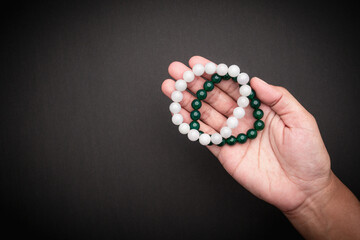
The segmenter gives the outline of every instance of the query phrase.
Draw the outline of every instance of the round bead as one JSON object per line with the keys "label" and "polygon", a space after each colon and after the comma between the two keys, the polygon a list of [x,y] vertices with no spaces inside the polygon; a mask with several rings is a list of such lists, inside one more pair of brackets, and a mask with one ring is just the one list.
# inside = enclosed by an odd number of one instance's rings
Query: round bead
{"label": "round bead", "polygon": [[233,110],[233,114],[236,118],[240,119],[244,117],[245,115],[245,111],[242,107],[238,107]]}
{"label": "round bead", "polygon": [[213,82],[210,81],[206,81],[203,86],[203,89],[206,91],[212,91],[214,89],[214,85]]}
{"label": "round bead", "polygon": [[175,102],[174,102],[170,104],[169,108],[170,112],[174,114],[179,113],[181,109],[181,105],[179,103]]}
{"label": "round bead", "polygon": [[248,85],[242,85],[239,89],[240,95],[248,97],[246,96],[249,96],[251,94],[251,90],[252,90],[250,86]]}
{"label": "round bead", "polygon": [[263,121],[261,120],[256,120],[254,124],[254,126],[255,130],[260,131],[264,129],[265,125]]}
{"label": "round bead", "polygon": [[191,112],[190,115],[191,119],[195,121],[196,120],[200,119],[201,115],[199,111],[197,110],[195,110]]}
{"label": "round bead", "polygon": [[254,129],[250,129],[246,132],[248,133],[246,134],[249,139],[253,139],[256,138],[257,134],[257,131]]}
{"label": "round bead", "polygon": [[198,99],[201,100],[205,99],[207,96],[207,94],[205,90],[201,89],[202,90],[198,90],[196,94]]}
{"label": "round bead", "polygon": [[237,82],[242,85],[244,85],[248,83],[250,78],[249,79],[249,75],[248,74],[243,72],[244,73],[240,73],[237,78]]}
{"label": "round bead", "polygon": [[183,117],[182,115],[177,113],[178,114],[174,114],[172,117],[172,120],[173,124],[178,125],[180,125],[183,121]]}
{"label": "round bead", "polygon": [[180,79],[176,81],[175,84],[175,89],[179,91],[185,91],[187,87],[187,84],[185,80],[181,79]]}
{"label": "round bead", "polygon": [[205,72],[210,75],[214,74],[216,71],[216,65],[214,63],[210,62],[206,64],[205,67]]}
{"label": "round bead", "polygon": [[234,136],[230,136],[230,137],[226,139],[226,143],[229,145],[234,145],[236,142],[237,141],[235,137]]}
{"label": "round bead", "polygon": [[195,64],[192,69],[193,72],[195,76],[200,76],[204,74],[205,69],[203,65],[201,64]]}
{"label": "round bead", "polygon": [[219,133],[215,133],[211,135],[211,142],[216,145],[220,144],[221,143],[223,138],[222,137]]}
{"label": "round bead", "polygon": [[201,108],[202,104],[200,100],[196,99],[194,100],[193,100],[191,104],[192,108],[196,110]]}
{"label": "round bead", "polygon": [[194,129],[199,130],[200,126],[200,124],[196,121],[192,121],[190,124],[190,129]]}
{"label": "round bead", "polygon": [[240,96],[237,101],[238,106],[244,108],[248,106],[250,101],[249,100],[248,98],[244,96]]}
{"label": "round bead", "polygon": [[227,126],[232,129],[236,128],[238,125],[238,120],[237,118],[232,116],[233,117],[229,117],[227,120]]}
{"label": "round bead", "polygon": [[250,103],[251,107],[255,109],[259,108],[261,104],[260,100],[259,100],[255,98],[253,99],[252,99]]}
{"label": "round bead", "polygon": [[190,127],[189,124],[185,123],[181,123],[179,126],[179,128],[178,128],[180,133],[182,134],[186,134],[190,131]]}
{"label": "round bead", "polygon": [[240,68],[236,65],[231,65],[228,69],[228,74],[232,77],[237,77],[240,73]]}
{"label": "round bead", "polygon": [[187,135],[189,140],[191,141],[195,141],[199,139],[199,135],[200,135],[199,131],[195,129],[191,129],[188,133],[188,135]]}
{"label": "round bead", "polygon": [[247,136],[244,134],[242,133],[237,136],[237,141],[242,144],[246,142],[247,140]]}
{"label": "round bead", "polygon": [[221,76],[225,76],[227,74],[228,70],[228,68],[226,64],[222,63],[218,65],[217,68],[217,74]]}
{"label": "round bead", "polygon": [[211,80],[213,83],[220,83],[222,79],[220,75],[219,77],[219,75],[215,73],[216,74],[212,75]]}
{"label": "round bead", "polygon": [[224,146],[226,144],[226,140],[224,139],[222,139],[221,143],[217,145],[220,146]]}
{"label": "round bead", "polygon": [[256,109],[253,111],[253,115],[255,119],[261,119],[262,118],[264,114],[262,110],[260,109]]}
{"label": "round bead", "polygon": [[221,127],[220,133],[222,137],[226,139],[227,138],[231,136],[232,132],[232,130],[228,127],[223,127],[222,129]]}
{"label": "round bead", "polygon": [[254,99],[255,97],[255,91],[254,93],[253,89],[248,97],[250,99]]}
{"label": "round bead", "polygon": [[183,79],[187,82],[192,82],[195,78],[195,77],[194,73],[190,70],[186,71],[183,73]]}
{"label": "round bead", "polygon": [[179,91],[174,91],[173,93],[172,91],[171,98],[174,102],[178,102],[182,101],[183,97],[183,94]]}
{"label": "round bead", "polygon": [[227,74],[222,77],[224,80],[229,80],[231,78],[229,74]]}
{"label": "round bead", "polygon": [[201,134],[199,138],[199,140],[200,144],[205,145],[209,145],[210,143],[211,138],[209,134],[203,133],[205,134]]}

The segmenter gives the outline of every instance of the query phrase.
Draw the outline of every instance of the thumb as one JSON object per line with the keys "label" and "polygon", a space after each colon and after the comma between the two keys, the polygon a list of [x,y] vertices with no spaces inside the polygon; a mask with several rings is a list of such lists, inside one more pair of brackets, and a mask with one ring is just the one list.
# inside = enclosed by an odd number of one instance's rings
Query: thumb
{"label": "thumb", "polygon": [[269,106],[282,120],[287,127],[294,128],[313,128],[315,119],[285,88],[271,85],[260,79],[256,77],[251,79],[251,87],[256,91],[256,95],[260,101]]}

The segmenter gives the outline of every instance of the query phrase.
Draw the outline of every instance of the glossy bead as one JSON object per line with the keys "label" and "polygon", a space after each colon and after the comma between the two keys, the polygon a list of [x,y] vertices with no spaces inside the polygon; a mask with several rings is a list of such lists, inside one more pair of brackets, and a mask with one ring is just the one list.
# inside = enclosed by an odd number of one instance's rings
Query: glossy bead
{"label": "glossy bead", "polygon": [[215,64],[211,62],[210,62],[206,64],[205,67],[205,72],[210,75],[214,74],[216,71],[216,64]]}
{"label": "glossy bead", "polygon": [[248,85],[242,85],[239,89],[240,95],[248,97],[246,96],[249,96],[251,93],[251,87]]}
{"label": "glossy bead", "polygon": [[189,124],[185,123],[181,123],[179,126],[179,128],[178,128],[180,133],[182,134],[186,134],[190,131],[190,127]]}
{"label": "glossy bead", "polygon": [[237,77],[232,77],[232,80],[235,82],[237,82]]}
{"label": "glossy bead", "polygon": [[205,134],[201,134],[199,138],[199,140],[200,144],[205,145],[209,145],[209,144],[211,140],[211,138],[209,134],[203,133]]}
{"label": "glossy bead", "polygon": [[186,71],[183,73],[183,80],[185,80],[187,82],[192,82],[195,78],[195,77],[194,73],[190,70]]}
{"label": "glossy bead", "polygon": [[246,134],[249,139],[253,139],[256,138],[257,134],[257,131],[254,129],[250,129],[246,132],[248,133]]}
{"label": "glossy bead", "polygon": [[198,140],[200,135],[199,131],[195,129],[191,129],[188,133],[188,135],[187,135],[189,140],[192,141],[196,141]]}
{"label": "glossy bead", "polygon": [[181,109],[181,105],[179,103],[175,102],[174,102],[170,104],[169,108],[170,112],[174,114],[179,113]]}
{"label": "glossy bead", "polygon": [[191,112],[190,115],[191,119],[195,121],[196,120],[200,119],[201,115],[199,111],[197,110],[195,110]]}
{"label": "glossy bead", "polygon": [[211,142],[216,145],[220,144],[221,143],[223,138],[222,137],[219,133],[215,133],[211,135]]}
{"label": "glossy bead", "polygon": [[242,74],[241,72],[237,78],[237,82],[242,85],[244,85],[248,83],[249,81],[249,76],[248,74],[243,72]]}
{"label": "glossy bead", "polygon": [[256,109],[253,111],[253,115],[255,119],[261,119],[262,118],[264,114],[262,110],[260,109]]}
{"label": "glossy bead", "polygon": [[230,67],[229,65],[228,72],[229,76],[232,77],[237,77],[240,73],[240,68],[236,65],[231,65]]}
{"label": "glossy bead", "polygon": [[246,142],[247,140],[247,136],[244,134],[242,133],[237,136],[237,141],[242,144]]}
{"label": "glossy bead", "polygon": [[183,94],[179,91],[174,91],[173,93],[172,91],[171,98],[174,102],[178,102],[182,101],[183,97]]}
{"label": "glossy bead", "polygon": [[226,127],[222,127],[220,131],[221,136],[226,139],[227,138],[231,136],[232,132],[232,130],[228,127],[224,126]]}
{"label": "glossy bead", "polygon": [[175,84],[175,89],[179,91],[185,91],[187,87],[187,84],[185,80],[181,79],[180,79],[176,81]]}
{"label": "glossy bead", "polygon": [[217,74],[221,76],[223,76],[227,74],[228,70],[228,68],[226,64],[222,63],[218,65],[217,68]]}
{"label": "glossy bead", "polygon": [[198,99],[201,100],[205,99],[207,96],[207,94],[205,90],[201,89],[202,90],[198,90],[196,94]]}
{"label": "glossy bead", "polygon": [[254,90],[253,89],[248,97],[248,98],[252,100],[253,99],[254,99],[256,95]]}
{"label": "glossy bead", "polygon": [[194,129],[199,130],[200,126],[200,124],[196,121],[192,121],[190,124],[190,129]]}
{"label": "glossy bead", "polygon": [[222,79],[220,75],[219,77],[219,75],[215,73],[215,74],[212,75],[211,80],[213,83],[220,83]]}
{"label": "glossy bead", "polygon": [[244,108],[248,106],[250,101],[247,97],[244,96],[240,96],[237,101],[238,106]]}
{"label": "glossy bead", "polygon": [[181,114],[177,113],[178,114],[174,114],[172,117],[172,120],[173,124],[178,125],[180,125],[183,121],[183,116]]}
{"label": "glossy bead", "polygon": [[238,120],[237,118],[232,116],[233,117],[229,117],[227,120],[227,126],[232,129],[236,128],[238,125]]}
{"label": "glossy bead", "polygon": [[245,111],[242,107],[238,107],[233,110],[233,115],[238,119],[240,119],[244,117],[245,115]]}
{"label": "glossy bead", "polygon": [[261,120],[256,120],[254,124],[254,126],[255,130],[260,131],[264,129],[265,125],[263,121]]}
{"label": "glossy bead", "polygon": [[192,69],[193,72],[195,76],[200,76],[204,74],[205,69],[203,65],[201,64],[195,64]]}
{"label": "glossy bead", "polygon": [[196,110],[201,108],[202,104],[200,100],[196,99],[194,100],[193,100],[191,104],[192,108]]}
{"label": "glossy bead", "polygon": [[226,144],[226,140],[224,139],[222,139],[221,143],[217,145],[220,146],[224,146]]}
{"label": "glossy bead", "polygon": [[226,139],[226,143],[229,145],[234,145],[236,142],[237,141],[235,137],[234,136],[230,136],[230,137]]}
{"label": "glossy bead", "polygon": [[223,78],[221,79],[228,80],[232,77],[229,76],[229,74],[227,74],[221,77]]}
{"label": "glossy bead", "polygon": [[255,109],[259,108],[261,104],[260,100],[259,100],[255,98],[253,99],[252,99],[250,103],[251,107]]}
{"label": "glossy bead", "polygon": [[214,88],[214,83],[210,81],[206,81],[203,86],[203,89],[208,92],[208,91],[212,91]]}

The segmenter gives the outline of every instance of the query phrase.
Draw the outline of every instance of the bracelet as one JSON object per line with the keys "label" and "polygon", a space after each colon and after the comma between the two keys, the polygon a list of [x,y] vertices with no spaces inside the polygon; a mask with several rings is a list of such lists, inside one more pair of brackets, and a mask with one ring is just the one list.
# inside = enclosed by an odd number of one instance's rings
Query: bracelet
{"label": "bracelet", "polygon": [[[175,84],[175,89],[171,96],[173,103],[171,103],[169,109],[173,114],[172,121],[175,125],[179,125],[179,132],[182,134],[186,134],[191,141],[198,141],[203,145],[213,145],[222,146],[226,144],[233,145],[238,142],[238,143],[242,144],[246,142],[248,138],[253,140],[257,135],[257,131],[261,131],[265,127],[264,122],[260,120],[263,116],[263,111],[259,109],[261,102],[256,97],[255,99],[256,93],[249,85],[249,76],[245,72],[240,73],[240,68],[236,65],[232,65],[229,67],[223,63],[216,66],[214,63],[210,62],[204,66],[201,64],[195,64],[191,71],[185,71],[182,79],[177,80]],[[239,90],[240,96],[237,101],[238,106],[233,111],[233,116],[229,117],[226,122],[226,126],[222,127],[219,133],[215,133],[210,136],[210,135],[199,130],[200,129],[200,125],[197,120],[199,120],[201,116],[199,110],[202,105],[201,100],[205,100],[208,92],[212,91],[214,88],[214,84],[219,83],[223,80],[229,80],[230,78],[239,83]],[[193,100],[191,104],[193,110],[190,114],[190,116],[193,121],[189,124],[183,122],[183,116],[180,114],[181,108],[180,102],[182,101],[183,97],[182,91],[187,90],[187,83],[194,81],[195,76],[201,77],[205,72],[211,76],[211,80],[204,83],[203,88],[197,91],[196,94],[197,99]],[[250,105],[254,109],[253,114],[256,120],[254,123],[254,129],[250,129],[245,133],[247,134],[241,133],[236,137],[232,135],[232,130],[238,126],[238,119],[245,117],[245,112],[244,108]]]}

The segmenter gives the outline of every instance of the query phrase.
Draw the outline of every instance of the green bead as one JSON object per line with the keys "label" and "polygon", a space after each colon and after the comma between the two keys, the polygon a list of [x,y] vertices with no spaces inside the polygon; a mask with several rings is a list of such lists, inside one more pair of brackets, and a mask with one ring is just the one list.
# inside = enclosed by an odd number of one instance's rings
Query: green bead
{"label": "green bead", "polygon": [[236,142],[236,138],[234,136],[230,136],[230,137],[226,139],[226,143],[229,145],[234,145]]}
{"label": "green bead", "polygon": [[260,109],[256,109],[253,111],[253,115],[255,119],[261,119],[262,118],[264,114],[262,110]]}
{"label": "green bead", "polygon": [[199,130],[200,126],[200,124],[196,121],[192,121],[190,124],[190,129],[194,129]]}
{"label": "green bead", "polygon": [[246,132],[248,133],[246,134],[249,139],[253,139],[256,138],[257,134],[257,131],[254,129],[250,129]]}
{"label": "green bead", "polygon": [[256,122],[255,120],[254,127],[257,131],[260,131],[264,129],[265,125],[263,121],[261,120],[257,120]]}
{"label": "green bead", "polygon": [[247,97],[252,100],[253,99],[254,99],[256,95],[254,91],[255,90],[252,90],[249,96]]}
{"label": "green bead", "polygon": [[237,136],[237,140],[240,144],[244,144],[247,140],[247,136],[244,134],[242,133]]}
{"label": "green bead", "polygon": [[221,143],[216,146],[221,146],[225,145],[226,141],[224,138],[223,138]]}
{"label": "green bead", "polygon": [[232,77],[232,80],[235,82],[237,82],[237,77]]}
{"label": "green bead", "polygon": [[204,133],[204,132],[199,130],[199,133],[200,135]]}
{"label": "green bead", "polygon": [[257,109],[259,108],[261,104],[260,100],[259,100],[255,98],[251,100],[250,104],[252,108]]}
{"label": "green bead", "polygon": [[200,112],[197,110],[195,110],[191,112],[190,115],[191,119],[194,120],[199,120],[201,116]]}
{"label": "green bead", "polygon": [[200,100],[196,99],[194,100],[193,100],[191,104],[192,108],[196,110],[201,108],[202,104]]}
{"label": "green bead", "polygon": [[214,88],[214,83],[213,83],[210,81],[206,81],[203,86],[203,89],[208,92],[213,90]]}
{"label": "green bead", "polygon": [[210,141],[211,142],[207,145],[210,146],[214,144]]}
{"label": "green bead", "polygon": [[207,92],[205,90],[201,89],[202,90],[198,90],[196,94],[198,99],[200,100],[204,100],[207,96]]}
{"label": "green bead", "polygon": [[227,74],[222,77],[224,80],[229,80],[231,78],[229,74]]}
{"label": "green bead", "polygon": [[213,83],[217,83],[221,82],[222,79],[220,75],[219,77],[219,75],[215,73],[215,74],[212,75],[211,80]]}

